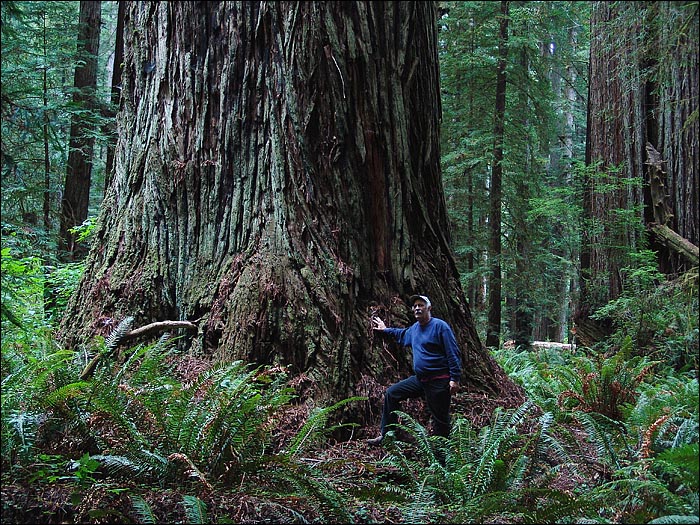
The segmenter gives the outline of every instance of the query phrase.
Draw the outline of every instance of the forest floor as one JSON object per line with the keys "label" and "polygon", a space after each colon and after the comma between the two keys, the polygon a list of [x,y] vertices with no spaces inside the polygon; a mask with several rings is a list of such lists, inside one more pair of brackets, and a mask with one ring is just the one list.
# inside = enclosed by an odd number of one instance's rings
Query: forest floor
{"label": "forest floor", "polygon": [[[279,494],[294,492],[282,490],[263,473],[245,476],[234,483],[220,482],[211,484],[196,479],[160,486],[155,484],[147,485],[122,479],[98,478],[81,483],[74,480],[59,480],[49,483],[46,476],[34,480],[30,477],[23,481],[4,472],[2,476],[2,524],[144,523],[148,522],[135,506],[132,497],[138,494],[147,504],[155,523],[190,523],[183,501],[184,496],[195,496],[206,505],[206,515],[209,523],[238,523],[325,522],[314,498]],[[309,465],[324,465],[323,478],[350,501],[357,501],[357,508],[347,509],[356,523],[404,523],[400,508],[390,502],[378,503],[367,498],[355,499],[349,494],[369,494],[378,481],[391,482],[397,472],[381,461],[389,455],[384,446],[368,446],[366,439],[375,436],[378,428],[363,428],[345,441],[329,441],[310,451],[299,460]],[[585,480],[563,469],[549,487],[569,492]],[[299,413],[290,412],[288,424],[278,425],[283,440],[298,431]],[[454,400],[454,413],[464,414],[472,406],[467,395],[458,394]],[[420,420],[427,416],[423,402],[413,400],[405,408]]]}
{"label": "forest floor", "polygon": [[[50,482],[11,479],[2,473],[2,524],[146,523],[133,504],[132,495],[140,495],[150,507],[156,523],[189,523],[183,504],[183,496],[195,496],[205,503],[210,523],[251,523],[322,522],[317,503],[311,498],[292,496],[273,496],[284,491],[275,486],[265,487],[264,476],[251,480],[241,480],[238,486],[218,483],[208,487],[195,481],[159,487],[122,480],[100,479],[95,482],[82,484],[67,480]],[[374,477],[382,475],[382,467],[375,467],[386,453],[381,447],[368,447],[363,439],[356,439],[317,450],[301,460],[311,463],[324,462],[343,464],[336,472],[326,472],[338,490],[349,490],[372,485]],[[400,522],[400,514],[389,506],[382,508],[363,508],[364,522]]]}
{"label": "forest floor", "polygon": [[[71,446],[70,440],[60,436],[51,436],[42,447],[45,456],[38,456],[31,472],[2,472],[2,524],[159,523],[191,523],[183,500],[194,495],[206,505],[206,515],[208,523],[239,523],[324,522],[328,513],[319,507],[318,499],[299,495],[292,482],[282,482],[267,469],[210,481],[193,475],[185,469],[176,481],[146,484],[140,481],[102,476],[97,472],[84,479],[66,475],[51,464],[51,457],[79,457],[85,452],[80,445]],[[316,467],[317,482],[340,495],[339,500],[356,508],[345,509],[355,523],[404,523],[401,508],[394,502],[366,496],[376,493],[378,484],[405,484],[394,467],[383,461],[390,453],[384,446],[369,446],[365,440],[378,435],[381,403],[385,389],[369,378],[358,387],[369,401],[371,426],[353,429],[342,438],[329,438],[311,447],[297,460],[306,466]],[[485,395],[459,391],[452,399],[452,417],[463,416],[478,429],[487,424],[499,403]],[[308,404],[289,404],[278,416],[272,447],[278,451],[291,441],[309,417]],[[586,480],[562,468],[550,482],[549,488],[569,492]],[[209,365],[205,360],[179,358],[182,381],[192,380]],[[409,400],[403,403],[403,410],[427,428],[429,416],[423,400]],[[499,401],[515,407],[524,401],[520,391],[513,391]],[[292,382],[302,399],[307,399],[306,382],[298,378]],[[142,498],[147,515],[134,504],[135,496]],[[581,431],[580,450],[585,451],[588,446]],[[401,440],[411,442],[409,435],[398,434]],[[290,472],[291,480],[300,473]],[[597,476],[592,469],[586,476]],[[271,469],[281,467],[273,463]]]}

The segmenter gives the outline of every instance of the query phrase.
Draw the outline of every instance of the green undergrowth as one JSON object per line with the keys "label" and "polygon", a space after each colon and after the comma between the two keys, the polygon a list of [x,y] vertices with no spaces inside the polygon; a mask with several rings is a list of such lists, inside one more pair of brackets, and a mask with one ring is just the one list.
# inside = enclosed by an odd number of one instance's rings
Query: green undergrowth
{"label": "green undergrowth", "polygon": [[[497,409],[483,428],[476,428],[464,414],[454,413],[450,438],[434,436],[408,413],[402,413],[399,430],[379,449],[368,449],[361,439],[338,440],[345,424],[336,424],[335,411],[367,402],[364,398],[350,398],[321,407],[298,398],[283,368],[253,367],[241,361],[213,366],[182,351],[168,333],[154,343],[124,346],[119,339],[128,328],[127,319],[105,340],[96,340],[87,353],[60,348],[51,335],[54,313],[43,308],[45,273],[38,261],[3,250],[2,387],[2,516],[5,523],[214,523],[269,522],[314,523],[698,523],[698,379],[692,349],[696,341],[693,305],[674,308],[670,303],[684,292],[666,288],[666,299],[645,296],[644,318],[676,320],[667,342],[659,328],[646,340],[631,330],[640,324],[620,322],[613,338],[596,348],[525,351],[501,349],[493,354],[506,373],[526,390],[528,402],[512,410]],[[632,297],[605,313],[633,310]],[[85,374],[87,364],[95,360],[93,373]]]}
{"label": "green undergrowth", "polygon": [[[401,414],[400,439],[388,439],[380,456],[368,455],[359,442],[349,442],[341,454],[328,453],[336,446],[332,413],[345,404],[365,402],[358,397],[306,412],[304,421],[283,437],[289,411],[300,406],[283,371],[264,367],[250,368],[241,361],[209,369],[186,383],[178,374],[177,363],[182,360],[172,339],[165,338],[153,344],[130,347],[121,358],[105,362],[89,380],[78,380],[87,358],[47,343],[36,353],[3,350],[2,416],[3,486],[69,487],[69,504],[77,513],[100,488],[104,496],[80,516],[96,523],[117,516],[135,524],[178,520],[189,523],[225,523],[247,506],[261,518],[297,522],[382,522],[381,515],[403,523],[482,523],[491,521],[517,523],[690,523],[698,517],[698,381],[690,372],[678,373],[648,359],[627,355],[625,348],[606,356],[577,351],[550,357],[547,352],[497,353],[506,371],[526,388],[529,400],[516,410],[495,410],[489,425],[476,429],[463,414],[455,413],[450,438],[434,436],[408,414]],[[118,497],[122,509],[109,517],[99,511],[107,497]],[[14,500],[4,499],[3,514],[17,517]]]}

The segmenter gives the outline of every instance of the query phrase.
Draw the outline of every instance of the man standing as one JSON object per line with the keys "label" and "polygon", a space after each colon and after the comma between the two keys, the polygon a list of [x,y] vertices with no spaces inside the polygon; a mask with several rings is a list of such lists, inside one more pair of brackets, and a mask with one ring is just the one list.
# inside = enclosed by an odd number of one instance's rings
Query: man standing
{"label": "man standing", "polygon": [[372,317],[374,330],[393,335],[400,345],[413,348],[413,375],[389,387],[385,394],[381,424],[381,434],[367,442],[372,445],[380,445],[390,426],[398,423],[395,411],[400,409],[400,405],[403,400],[411,398],[424,397],[431,414],[433,432],[437,435],[447,437],[450,430],[450,407],[451,395],[457,392],[461,376],[461,357],[453,331],[445,321],[431,316],[431,303],[427,296],[414,294],[409,300],[416,322],[408,328],[390,328],[378,317]]}

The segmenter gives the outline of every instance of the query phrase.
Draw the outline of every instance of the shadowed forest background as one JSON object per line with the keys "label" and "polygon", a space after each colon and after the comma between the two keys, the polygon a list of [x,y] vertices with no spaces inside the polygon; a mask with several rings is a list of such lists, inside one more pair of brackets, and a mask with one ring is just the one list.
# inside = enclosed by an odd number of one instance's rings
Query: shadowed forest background
{"label": "shadowed forest background", "polygon": [[[698,523],[698,248],[699,240],[698,2],[34,2],[2,2],[2,523],[313,523]],[[410,373],[410,352],[374,337],[368,318],[377,314],[396,327],[411,323],[406,301],[413,292],[430,295],[435,315],[453,324],[464,358],[464,381],[453,401],[453,428],[449,439],[432,436],[422,401],[405,404],[399,439],[369,450],[363,440],[376,434],[384,389]]]}

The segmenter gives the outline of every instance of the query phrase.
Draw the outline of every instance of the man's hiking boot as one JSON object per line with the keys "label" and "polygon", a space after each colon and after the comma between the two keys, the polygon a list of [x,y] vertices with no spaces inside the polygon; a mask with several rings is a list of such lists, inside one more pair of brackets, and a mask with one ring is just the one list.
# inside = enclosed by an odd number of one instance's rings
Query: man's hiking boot
{"label": "man's hiking boot", "polygon": [[367,440],[367,443],[372,446],[377,446],[381,444],[384,436],[381,435],[377,437],[370,439]]}

